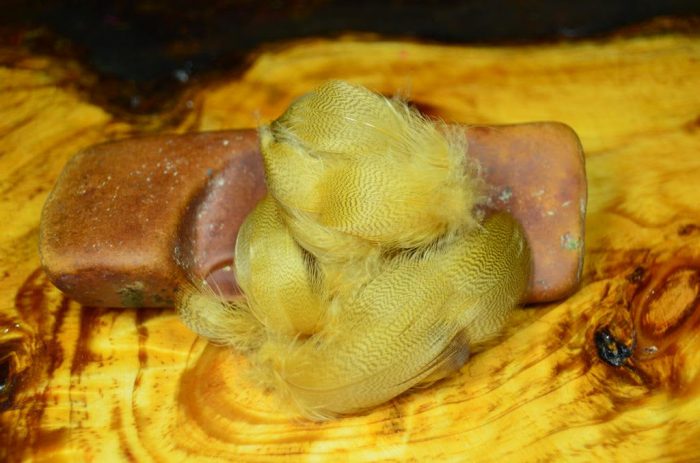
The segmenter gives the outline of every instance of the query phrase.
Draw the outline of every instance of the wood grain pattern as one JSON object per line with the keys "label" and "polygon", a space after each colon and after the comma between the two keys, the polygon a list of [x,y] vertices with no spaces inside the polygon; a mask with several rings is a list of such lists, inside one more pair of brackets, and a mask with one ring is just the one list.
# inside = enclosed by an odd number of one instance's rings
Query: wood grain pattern
{"label": "wood grain pattern", "polygon": [[[543,46],[497,47],[451,47],[352,40],[308,41],[260,53],[245,73],[191,92],[190,113],[125,123],[85,100],[74,81],[79,68],[15,50],[0,48],[0,215],[4,220],[0,241],[0,457],[1,461],[464,461],[591,461],[690,461],[700,458],[700,200],[700,37],[670,34]],[[70,154],[91,144],[158,128],[177,131],[246,127],[278,116],[291,100],[329,77],[348,79],[389,94],[402,89],[425,111],[452,121],[487,124],[559,119],[578,131],[586,153],[589,192],[584,287],[564,302],[520,310],[501,344],[473,358],[457,375],[430,388],[409,393],[365,415],[319,424],[294,419],[271,397],[247,382],[243,360],[230,351],[206,344],[188,331],[171,311],[80,307],[52,287],[38,268],[37,233],[40,210],[47,193]],[[604,329],[634,353],[618,368],[601,360],[595,338]]]}

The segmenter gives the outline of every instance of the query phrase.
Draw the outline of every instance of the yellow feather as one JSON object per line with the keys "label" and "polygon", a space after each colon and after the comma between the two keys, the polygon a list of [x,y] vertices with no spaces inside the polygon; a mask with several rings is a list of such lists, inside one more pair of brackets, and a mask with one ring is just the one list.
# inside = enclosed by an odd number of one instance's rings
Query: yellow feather
{"label": "yellow feather", "polygon": [[386,99],[358,86],[334,80],[296,101],[279,119],[259,131],[269,192],[246,220],[239,233],[235,252],[236,276],[246,298],[233,305],[211,302],[211,298],[191,294],[181,300],[180,311],[187,324],[203,335],[247,352],[263,377],[305,415],[314,419],[325,419],[374,407],[417,385],[432,383],[461,367],[471,353],[496,337],[525,290],[530,272],[530,254],[520,225],[506,213],[495,214],[480,223],[473,211],[480,200],[482,184],[473,165],[465,158],[466,142],[461,134],[445,125],[429,121],[400,101]]}
{"label": "yellow feather", "polygon": [[301,248],[288,232],[278,213],[277,204],[267,195],[256,207],[242,225],[238,235],[235,252],[235,272],[238,285],[247,296],[247,301],[251,311],[268,330],[293,336],[297,334],[312,334],[316,329],[322,314],[322,308],[318,290],[319,284],[315,259]]}
{"label": "yellow feather", "polygon": [[424,381],[433,381],[460,367],[466,359],[468,352],[489,341],[496,336],[525,289],[529,267],[529,255],[521,229],[515,221],[506,214],[496,214],[486,220],[483,227],[442,245],[437,249],[419,256],[405,256],[389,260],[376,277],[343,303],[342,310],[326,323],[313,340],[273,352],[282,367],[278,374],[301,406],[316,413],[332,415],[358,411],[379,404]]}
{"label": "yellow feather", "polygon": [[409,248],[428,244],[438,236],[476,225],[471,212],[479,197],[479,182],[465,176],[465,138],[456,131],[428,121],[403,103],[386,99],[363,88],[338,81],[331,81],[295,102],[285,114],[268,128],[262,129],[262,149],[270,191],[287,216],[307,215],[309,219],[305,227],[295,230],[295,236],[318,253],[327,251],[335,257],[344,252],[352,253],[354,249],[348,246],[326,248],[324,237],[330,232],[336,232],[342,242],[342,234],[388,247]]}
{"label": "yellow feather", "polygon": [[198,286],[191,283],[187,283],[177,292],[175,305],[179,315],[184,324],[197,333],[218,344],[229,345],[242,352],[250,353],[258,351],[264,343],[265,335],[263,327],[253,315],[249,309],[244,299],[237,299],[233,301],[225,301],[209,287],[203,284]]}

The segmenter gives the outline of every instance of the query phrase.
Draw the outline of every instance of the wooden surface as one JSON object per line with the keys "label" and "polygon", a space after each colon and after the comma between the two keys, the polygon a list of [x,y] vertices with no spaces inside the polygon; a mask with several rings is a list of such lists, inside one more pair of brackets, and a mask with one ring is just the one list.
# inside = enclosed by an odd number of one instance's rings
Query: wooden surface
{"label": "wooden surface", "polygon": [[[88,102],[75,81],[84,72],[73,63],[29,55],[16,48],[0,48],[0,287],[0,460],[7,461],[456,461],[691,461],[700,458],[700,104],[700,38],[670,34],[568,44],[515,47],[454,47],[346,40],[303,42],[261,53],[242,75],[231,75],[204,88],[193,88],[171,114],[127,122]],[[293,98],[330,77],[348,79],[389,94],[403,90],[424,111],[450,121],[483,124],[559,119],[579,133],[586,153],[589,190],[584,283],[579,291],[564,302],[519,310],[501,344],[473,358],[458,375],[430,388],[411,393],[364,415],[317,425],[291,418],[274,399],[246,382],[245,366],[238,356],[194,337],[170,310],[131,310],[82,307],[62,296],[38,269],[37,234],[41,206],[65,162],[76,151],[94,143],[152,130],[182,131],[248,127],[277,116]],[[634,348],[632,357],[618,368],[600,360],[594,337],[605,327],[615,339]]]}

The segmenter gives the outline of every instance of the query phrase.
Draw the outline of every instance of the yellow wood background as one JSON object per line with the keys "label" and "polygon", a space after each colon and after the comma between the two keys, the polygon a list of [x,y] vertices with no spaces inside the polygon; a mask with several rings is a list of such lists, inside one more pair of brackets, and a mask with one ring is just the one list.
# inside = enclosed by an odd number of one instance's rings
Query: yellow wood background
{"label": "yellow wood background", "polygon": [[[75,63],[31,55],[18,48],[0,48],[0,358],[11,380],[0,389],[0,460],[9,461],[376,461],[688,461],[700,459],[700,146],[700,37],[668,33],[550,45],[495,47],[444,46],[354,39],[304,41],[259,52],[247,70],[189,90],[168,114],[123,121],[89,101],[76,82],[89,82],[89,75]],[[459,374],[431,388],[410,393],[367,414],[319,424],[292,418],[266,393],[247,383],[244,362],[231,352],[211,346],[188,331],[171,311],[87,308],[66,299],[48,283],[39,269],[37,238],[41,206],[65,162],[76,151],[94,143],[150,131],[186,131],[250,127],[278,116],[293,98],[329,78],[344,78],[389,94],[401,91],[431,114],[453,122],[491,124],[546,120],[564,121],[579,133],[586,153],[589,188],[584,280],[581,290],[563,302],[519,310],[502,344],[473,358]],[[598,359],[593,333],[604,327],[636,350],[626,366],[615,368]]]}

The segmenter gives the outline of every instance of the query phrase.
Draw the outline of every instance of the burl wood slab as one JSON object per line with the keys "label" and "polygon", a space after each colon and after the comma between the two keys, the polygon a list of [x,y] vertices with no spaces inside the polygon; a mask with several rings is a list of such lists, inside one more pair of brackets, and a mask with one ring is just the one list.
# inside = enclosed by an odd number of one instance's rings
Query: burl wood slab
{"label": "burl wood slab", "polygon": [[[488,47],[432,46],[399,42],[307,41],[260,54],[245,72],[190,91],[172,106],[179,110],[136,121],[123,120],[84,99],[90,75],[73,86],[74,75],[86,73],[74,64],[26,54],[20,47],[0,45],[0,326],[0,461],[204,461],[320,462],[435,461],[697,461],[700,456],[700,167],[700,37],[668,33],[663,34],[541,46]],[[404,395],[364,415],[321,424],[308,423],[285,415],[274,399],[247,382],[243,360],[230,351],[206,343],[187,330],[170,309],[113,309],[80,306],[54,287],[40,268],[38,230],[42,206],[65,164],[77,152],[109,139],[133,138],[148,131],[197,132],[252,127],[281,115],[292,99],[332,77],[350,80],[390,95],[405,88],[420,109],[448,121],[492,125],[541,120],[561,120],[578,133],[586,156],[589,199],[585,227],[585,254],[581,288],[562,301],[518,310],[500,344],[476,356],[447,381]]]}
{"label": "burl wood slab", "polygon": [[[85,305],[117,307],[147,307],[172,306],[176,289],[187,279],[208,279],[212,286],[232,296],[236,287],[231,269],[236,236],[241,223],[266,192],[261,158],[255,130],[248,130],[141,138],[99,145],[79,153],[68,164],[44,207],[40,232],[40,250],[43,266],[51,281],[73,299]],[[533,256],[533,272],[526,301],[545,302],[560,299],[572,293],[578,285],[582,267],[584,218],[586,205],[586,180],[580,143],[573,130],[560,123],[533,123],[510,126],[471,127],[466,129],[469,155],[478,162],[489,185],[489,208],[509,210],[523,225]]]}

